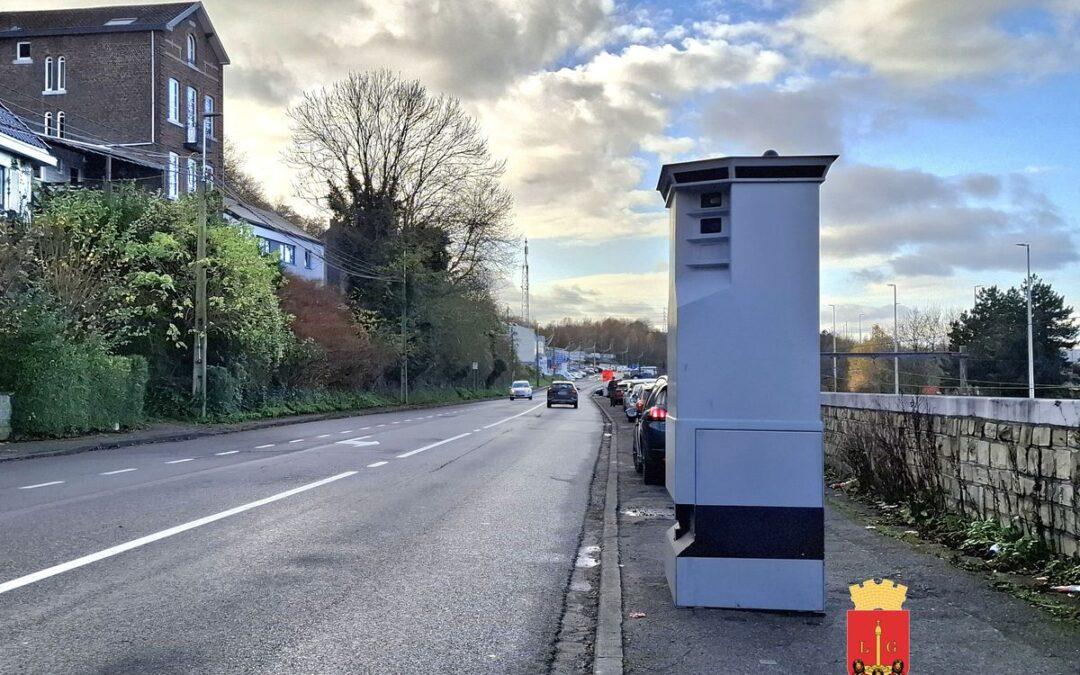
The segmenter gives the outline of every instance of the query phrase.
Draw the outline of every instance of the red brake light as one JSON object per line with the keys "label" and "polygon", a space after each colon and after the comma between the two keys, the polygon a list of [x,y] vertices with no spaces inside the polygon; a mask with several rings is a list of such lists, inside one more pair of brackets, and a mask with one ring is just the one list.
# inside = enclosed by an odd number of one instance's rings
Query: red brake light
{"label": "red brake light", "polygon": [[651,421],[665,421],[667,416],[667,412],[665,408],[657,407],[652,407],[646,412],[647,419]]}

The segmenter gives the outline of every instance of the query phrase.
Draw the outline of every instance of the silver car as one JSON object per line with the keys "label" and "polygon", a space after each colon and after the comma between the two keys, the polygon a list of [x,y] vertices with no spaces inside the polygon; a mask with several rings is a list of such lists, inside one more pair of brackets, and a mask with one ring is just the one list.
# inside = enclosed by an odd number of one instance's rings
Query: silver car
{"label": "silver car", "polygon": [[518,380],[520,381],[515,381],[511,384],[509,398],[512,401],[518,398],[526,398],[529,400],[533,400],[533,392],[531,384],[526,380]]}

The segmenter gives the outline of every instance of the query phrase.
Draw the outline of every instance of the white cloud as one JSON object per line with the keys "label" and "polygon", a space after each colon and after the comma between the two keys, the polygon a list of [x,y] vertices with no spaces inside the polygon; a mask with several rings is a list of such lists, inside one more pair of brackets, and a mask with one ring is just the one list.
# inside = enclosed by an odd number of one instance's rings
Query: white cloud
{"label": "white cloud", "polygon": [[601,274],[569,278],[541,285],[533,290],[531,304],[534,319],[544,322],[556,321],[564,318],[579,319],[600,317],[643,318],[657,325],[661,324],[667,301],[668,274],[663,271],[642,274]]}
{"label": "white cloud", "polygon": [[[1067,18],[1075,11],[1075,1],[1044,0],[816,0],[809,3],[809,10],[783,24],[807,36],[808,47],[818,53],[842,57],[896,79],[913,83],[936,83],[952,79],[1003,74],[1033,76],[1059,70],[1068,66],[1077,54],[1075,24]],[[1024,11],[1050,13],[1059,18],[1052,30],[1011,32],[1001,25],[1004,15]]]}

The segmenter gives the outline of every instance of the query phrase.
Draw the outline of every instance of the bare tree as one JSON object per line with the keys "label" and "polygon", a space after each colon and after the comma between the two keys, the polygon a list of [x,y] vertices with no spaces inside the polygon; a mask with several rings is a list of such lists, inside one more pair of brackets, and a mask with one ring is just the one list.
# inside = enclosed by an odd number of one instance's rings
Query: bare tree
{"label": "bare tree", "polygon": [[464,112],[455,97],[430,94],[419,81],[406,81],[386,69],[354,74],[331,86],[305,95],[304,99],[289,111],[294,136],[288,159],[299,171],[301,196],[326,207],[336,200],[352,205],[381,205],[393,211],[392,228],[404,233],[419,228],[441,228],[448,239],[449,268],[455,281],[477,281],[500,263],[510,239],[508,222],[511,204],[508,194],[497,185],[505,165],[493,160],[477,123]]}

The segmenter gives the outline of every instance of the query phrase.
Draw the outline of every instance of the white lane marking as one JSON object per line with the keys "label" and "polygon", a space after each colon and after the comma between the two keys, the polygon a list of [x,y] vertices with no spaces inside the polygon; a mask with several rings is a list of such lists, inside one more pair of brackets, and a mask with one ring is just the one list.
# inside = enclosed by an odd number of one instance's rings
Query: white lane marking
{"label": "white lane marking", "polygon": [[306,439],[301,438],[299,439],[294,439],[289,441],[290,444],[298,443],[301,442],[302,442]]}
{"label": "white lane marking", "polygon": [[363,440],[372,437],[369,435],[350,439],[348,439],[336,442],[336,444],[343,444],[358,447],[366,447],[380,445],[379,441],[371,441]]}
{"label": "white lane marking", "polygon": [[374,468],[382,466],[388,464],[388,462],[386,461],[380,461],[367,465],[367,468]]}
{"label": "white lane marking", "polygon": [[322,434],[315,437],[320,439],[322,438],[326,438],[330,436],[330,434]]}
{"label": "white lane marking", "polygon": [[395,421],[390,424],[399,424],[402,422],[398,421]]}
{"label": "white lane marking", "polygon": [[478,433],[482,430],[478,428],[473,430],[473,433]]}
{"label": "white lane marking", "polygon": [[236,454],[240,451],[236,450],[232,450],[234,451],[227,451],[215,453],[216,456],[224,456],[229,455]]}
{"label": "white lane marking", "polygon": [[405,419],[404,422],[409,423],[407,422],[411,422],[414,420],[411,418],[407,419]]}
{"label": "white lane marking", "polygon": [[1,594],[92,563],[184,532],[307,491],[356,474],[358,471],[348,471],[252,502],[164,530],[112,547],[11,580],[0,585]]}
{"label": "white lane marking", "polygon": [[62,484],[65,482],[63,481],[53,481],[44,483],[25,486],[20,487],[17,489],[26,490],[33,489],[55,485]]}
{"label": "white lane marking", "polygon": [[388,426],[385,423],[384,424],[380,424],[376,425],[377,429],[379,427],[383,427]]}
{"label": "white lane marking", "polygon": [[194,461],[194,458],[183,458],[185,459],[181,459],[169,461],[164,462],[167,464],[176,464]]}
{"label": "white lane marking", "polygon": [[274,447],[275,444],[271,443],[257,446],[255,446],[255,449],[264,449]]}
{"label": "white lane marking", "polygon": [[472,432],[466,432],[456,436],[433,443],[423,447],[395,456],[398,458],[406,458],[453,441],[463,438],[472,434]]}
{"label": "white lane marking", "polygon": [[124,473],[136,471],[138,468],[127,468],[123,469],[105,472],[100,473],[99,475],[107,476],[111,475],[115,475]]}
{"label": "white lane marking", "polygon": [[516,418],[527,414],[532,411],[542,407],[546,404],[539,404],[535,406],[515,415],[503,419],[490,424],[483,427],[484,429],[488,429],[496,426]]}
{"label": "white lane marking", "polygon": [[360,431],[372,429],[371,428],[370,426],[364,426],[366,427],[362,427],[359,429]]}

